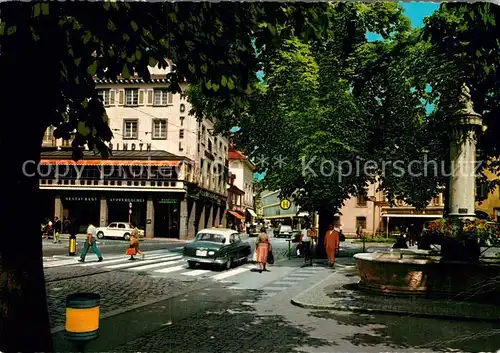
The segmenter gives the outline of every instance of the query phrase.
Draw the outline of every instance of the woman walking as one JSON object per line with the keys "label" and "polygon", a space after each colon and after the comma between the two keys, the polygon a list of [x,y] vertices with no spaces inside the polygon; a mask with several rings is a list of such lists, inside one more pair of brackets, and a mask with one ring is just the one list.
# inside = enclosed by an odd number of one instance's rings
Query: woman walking
{"label": "woman walking", "polygon": [[140,254],[144,259],[145,254],[139,250],[138,230],[139,229],[135,228],[131,231],[130,240],[130,245],[128,251],[127,249],[127,254],[131,256],[129,260],[135,260],[134,255]]}
{"label": "woman walking", "polygon": [[329,261],[330,268],[331,267],[333,267],[335,263],[335,256],[337,249],[339,246],[339,233],[338,231],[334,229],[333,225],[329,225],[328,230],[325,235],[324,245]]}
{"label": "woman walking", "polygon": [[256,260],[259,264],[259,273],[262,273],[262,271],[266,271],[266,264],[268,260],[268,255],[272,250],[272,249],[269,237],[266,232],[266,228],[262,227],[258,236],[256,240]]}

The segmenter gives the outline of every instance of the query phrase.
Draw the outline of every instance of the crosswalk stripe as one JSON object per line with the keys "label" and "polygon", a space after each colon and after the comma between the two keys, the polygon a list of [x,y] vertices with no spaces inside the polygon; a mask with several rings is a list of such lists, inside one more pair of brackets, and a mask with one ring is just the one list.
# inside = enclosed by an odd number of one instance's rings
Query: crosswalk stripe
{"label": "crosswalk stripe", "polygon": [[153,268],[157,267],[168,266],[179,263],[183,262],[185,261],[181,259],[179,260],[166,262],[162,262],[149,265],[141,266],[128,269],[128,270],[133,271],[139,271]]}
{"label": "crosswalk stripe", "polygon": [[186,269],[185,265],[180,265],[178,266],[172,267],[158,270],[154,270],[153,272],[158,273],[167,273],[179,271],[185,269]]}
{"label": "crosswalk stripe", "polygon": [[297,284],[297,281],[289,281],[281,280],[279,281],[273,283],[273,284],[281,286],[288,286],[292,285]]}
{"label": "crosswalk stripe", "polygon": [[285,288],[281,287],[276,287],[268,286],[270,287],[266,287],[262,288],[262,291],[266,292],[267,291],[278,292],[283,290]]}
{"label": "crosswalk stripe", "polygon": [[182,275],[192,276],[196,276],[209,272],[211,272],[211,270],[206,270],[198,269],[200,270],[195,270],[187,272],[182,273]]}
{"label": "crosswalk stripe", "polygon": [[209,278],[216,280],[222,280],[229,277],[248,271],[252,268],[254,267],[252,266],[245,266],[247,267],[242,267],[238,268],[225,272],[212,276]]}
{"label": "crosswalk stripe", "polygon": [[69,260],[61,260],[50,262],[44,263],[43,266],[45,268],[59,267],[62,266],[74,264],[78,264],[77,260],[76,259],[73,259]]}
{"label": "crosswalk stripe", "polygon": [[[167,258],[162,258],[164,257],[154,259],[152,260],[140,260],[139,264],[144,265],[149,264],[154,262],[155,263],[159,261],[160,260],[168,260],[166,261],[180,259],[183,257],[181,256],[176,256],[172,257],[170,256]],[[107,269],[115,269],[138,266],[138,263],[130,261],[131,262],[116,264],[118,265],[106,266],[103,268]]]}
{"label": "crosswalk stripe", "polygon": [[[89,266],[105,266],[109,264],[117,263],[126,261],[130,258],[125,255],[123,257],[122,255],[119,259],[111,260],[103,260],[105,261],[99,263],[95,261],[80,265],[84,267]],[[161,255],[151,256],[147,257],[147,260],[150,260],[162,258],[166,258],[178,256],[179,255],[171,254],[164,254],[166,255]]]}

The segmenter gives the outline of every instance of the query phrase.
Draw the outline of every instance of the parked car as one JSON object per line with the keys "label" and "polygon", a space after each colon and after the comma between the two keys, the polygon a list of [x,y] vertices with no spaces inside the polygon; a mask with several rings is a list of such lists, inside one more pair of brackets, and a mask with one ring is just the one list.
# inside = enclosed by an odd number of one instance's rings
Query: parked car
{"label": "parked car", "polygon": [[184,258],[188,263],[189,268],[193,268],[198,264],[209,264],[224,267],[229,270],[235,263],[241,263],[246,262],[251,254],[251,246],[247,243],[242,241],[238,232],[232,229],[218,228],[212,228],[210,229],[204,229],[198,232],[193,242],[186,245],[183,250],[183,254]]}
{"label": "parked car", "polygon": [[[98,227],[97,230],[97,235],[96,233],[98,239],[109,238],[121,238],[125,240],[129,240],[131,232],[134,228],[130,223],[126,222],[112,222],[106,227]],[[139,229],[139,238],[144,238],[144,231]]]}
{"label": "parked car", "polygon": [[275,233],[275,237],[279,238],[284,237],[289,237],[293,235],[294,233],[294,232],[291,226],[287,225],[282,225],[277,229],[279,230]]}

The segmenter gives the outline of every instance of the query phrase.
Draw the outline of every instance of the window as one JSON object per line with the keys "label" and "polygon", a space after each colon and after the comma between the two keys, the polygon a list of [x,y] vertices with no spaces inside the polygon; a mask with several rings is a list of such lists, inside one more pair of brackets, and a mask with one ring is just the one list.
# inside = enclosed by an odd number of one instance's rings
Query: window
{"label": "window", "polygon": [[117,228],[117,224],[115,223],[111,223],[109,226],[109,228]]}
{"label": "window", "polygon": [[184,104],[180,104],[180,111],[181,113],[185,112],[185,105]]}
{"label": "window", "polygon": [[132,106],[134,106],[138,105],[138,89],[125,89],[125,105]]}
{"label": "window", "polygon": [[356,228],[366,229],[366,217],[356,217]]}
{"label": "window", "polygon": [[205,126],[202,126],[202,130],[201,139],[202,143],[205,144],[206,138],[206,130]]}
{"label": "window", "polygon": [[167,135],[167,120],[165,119],[155,119],[153,122],[153,139],[166,139]]}
{"label": "window", "polygon": [[123,138],[126,139],[137,139],[138,137],[138,120],[124,120]]}
{"label": "window", "polygon": [[209,152],[212,152],[212,143],[209,139],[208,144],[208,148]]}
{"label": "window", "polygon": [[179,138],[182,139],[184,138],[184,129],[180,129],[179,132]]}
{"label": "window", "polygon": [[98,91],[98,95],[103,103],[104,106],[108,106],[111,104],[110,95],[110,90],[108,89],[99,89]]}
{"label": "window", "polygon": [[125,229],[126,227],[126,225],[122,223],[119,223],[118,226],[118,228]]}
{"label": "window", "polygon": [[185,117],[181,116],[180,119],[180,125],[183,126],[184,126],[184,121]]}
{"label": "window", "polygon": [[154,105],[157,106],[165,106],[172,103],[172,94],[167,91],[167,89],[154,89]]}
{"label": "window", "polygon": [[357,198],[357,206],[360,207],[366,207],[367,205],[367,196],[366,192],[362,192]]}

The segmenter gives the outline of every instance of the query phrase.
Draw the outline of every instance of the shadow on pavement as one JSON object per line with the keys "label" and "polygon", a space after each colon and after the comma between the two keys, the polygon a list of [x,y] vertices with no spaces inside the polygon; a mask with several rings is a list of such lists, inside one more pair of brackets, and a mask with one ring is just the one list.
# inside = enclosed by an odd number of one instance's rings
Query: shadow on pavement
{"label": "shadow on pavement", "polygon": [[362,327],[366,329],[366,333],[356,333],[342,338],[359,347],[370,347],[381,345],[397,349],[410,349],[414,351],[422,351],[426,349],[431,349],[435,351],[444,351],[457,350],[471,352],[496,352],[500,346],[500,330],[496,323],[476,323],[424,318],[410,316],[374,315],[345,312],[315,311],[309,314],[317,318],[328,320],[334,320],[341,325]]}
{"label": "shadow on pavement", "polygon": [[274,352],[279,353],[300,352],[300,347],[330,347],[335,345],[326,340],[311,337],[308,333],[306,328],[295,325],[287,321],[281,315],[258,315],[252,305],[261,299],[262,295],[261,291],[248,291],[238,299],[186,318],[115,348],[113,352],[173,352],[178,353],[207,352]]}

